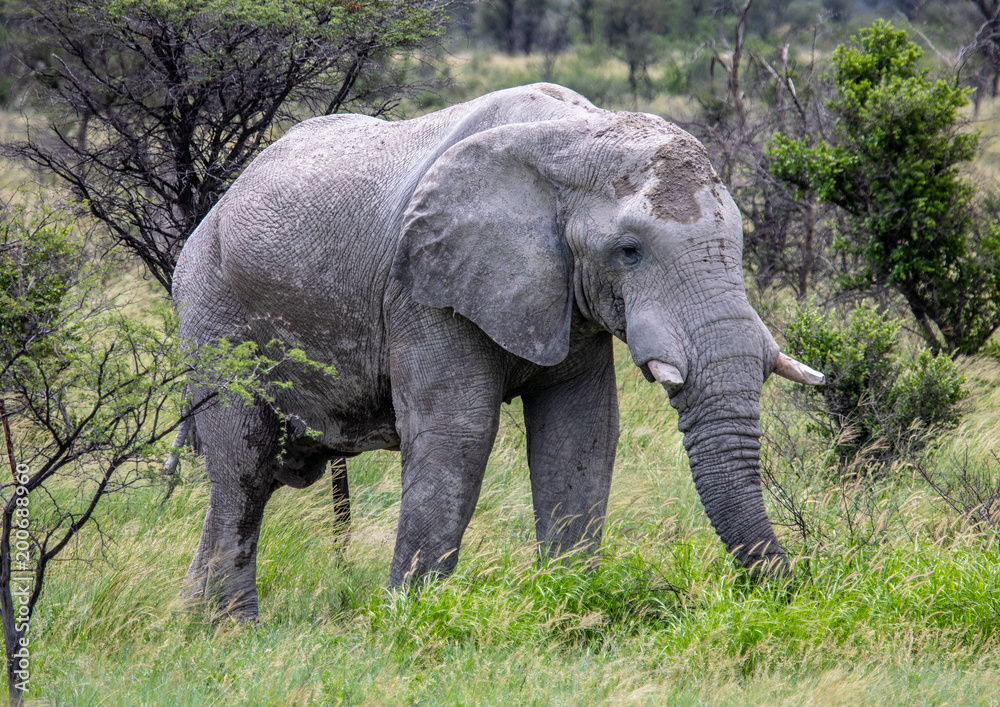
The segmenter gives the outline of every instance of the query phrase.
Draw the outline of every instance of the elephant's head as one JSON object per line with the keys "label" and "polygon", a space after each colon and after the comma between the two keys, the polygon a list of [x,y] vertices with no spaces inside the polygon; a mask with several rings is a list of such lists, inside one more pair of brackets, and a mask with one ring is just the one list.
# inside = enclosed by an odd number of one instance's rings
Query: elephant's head
{"label": "elephant's head", "polygon": [[574,310],[626,341],[635,363],[649,380],[664,384],[677,411],[696,486],[712,523],[726,545],[746,567],[762,561],[784,563],[784,555],[765,512],[759,480],[759,398],[763,381],[774,371],[804,383],[814,373],[780,354],[776,343],[746,299],[742,267],[742,228],[740,211],[710,166],[704,147],[685,131],[651,115],[594,110],[576,117],[497,127],[464,139],[439,157],[422,179],[410,202],[393,271],[420,304],[452,308],[473,321],[506,350],[542,365],[555,365],[567,355]]}

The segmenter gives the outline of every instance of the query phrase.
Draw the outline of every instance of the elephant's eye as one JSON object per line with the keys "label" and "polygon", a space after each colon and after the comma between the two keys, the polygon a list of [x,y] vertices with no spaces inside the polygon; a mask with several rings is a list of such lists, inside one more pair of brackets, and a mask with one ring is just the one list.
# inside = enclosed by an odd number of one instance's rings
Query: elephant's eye
{"label": "elephant's eye", "polygon": [[618,246],[616,250],[619,256],[624,263],[628,265],[635,265],[641,258],[641,253],[638,247],[633,244],[628,243]]}

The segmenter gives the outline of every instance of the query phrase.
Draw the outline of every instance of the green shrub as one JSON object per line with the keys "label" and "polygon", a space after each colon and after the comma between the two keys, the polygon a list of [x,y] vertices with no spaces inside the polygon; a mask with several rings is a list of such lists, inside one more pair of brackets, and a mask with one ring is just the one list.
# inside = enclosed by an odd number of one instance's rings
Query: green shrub
{"label": "green shrub", "polygon": [[892,462],[923,450],[943,431],[957,426],[963,412],[961,404],[968,394],[964,387],[964,378],[951,358],[922,349],[914,353],[900,351],[900,323],[861,305],[850,313],[846,326],[837,327],[813,308],[798,308],[786,331],[787,348],[791,355],[822,371],[827,377],[826,385],[808,389],[806,396],[817,430],[832,441],[840,462],[845,465],[859,463],[880,469]]}
{"label": "green shrub", "polygon": [[879,20],[833,52],[831,77],[838,95],[825,106],[837,123],[828,136],[820,139],[811,134],[797,139],[776,134],[767,151],[770,172],[783,182],[843,210],[847,217],[834,244],[836,249],[861,258],[864,267],[841,278],[846,289],[890,287],[902,296],[920,327],[921,335],[933,349],[975,355],[1000,325],[1000,233],[996,219],[980,212],[990,199],[977,196],[979,187],[961,173],[979,152],[979,135],[964,128],[961,110],[967,105],[967,90],[942,80],[933,80],[921,65],[922,49],[884,20]]}
{"label": "green shrub", "polygon": [[[72,284],[74,268],[68,267],[76,247],[72,237],[72,224],[68,217],[60,211],[44,206],[32,207],[23,201],[12,200],[0,204],[0,346],[7,345],[12,339],[19,338],[30,344],[36,341],[35,333],[44,335],[52,320],[61,314],[61,303],[68,287]],[[20,199],[27,195],[19,194]]]}

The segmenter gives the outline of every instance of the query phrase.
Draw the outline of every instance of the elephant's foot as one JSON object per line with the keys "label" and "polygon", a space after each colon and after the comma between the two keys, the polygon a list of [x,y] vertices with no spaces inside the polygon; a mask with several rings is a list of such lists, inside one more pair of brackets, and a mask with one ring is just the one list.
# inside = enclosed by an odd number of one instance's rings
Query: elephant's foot
{"label": "elephant's foot", "polygon": [[204,562],[196,555],[182,583],[181,598],[190,603],[206,608],[211,612],[217,612],[241,622],[257,622],[259,613],[258,600],[255,578],[240,570],[223,571],[222,568],[226,563],[220,561]]}

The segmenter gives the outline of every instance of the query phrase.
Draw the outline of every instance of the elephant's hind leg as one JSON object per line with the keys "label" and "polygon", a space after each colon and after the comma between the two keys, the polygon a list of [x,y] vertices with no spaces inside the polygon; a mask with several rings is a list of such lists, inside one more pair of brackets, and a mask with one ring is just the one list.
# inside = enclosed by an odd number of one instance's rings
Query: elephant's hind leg
{"label": "elephant's hind leg", "polygon": [[283,436],[280,419],[267,405],[259,404],[252,408],[233,400],[229,406],[216,405],[202,413],[207,419],[206,460],[211,485],[209,503],[198,548],[185,578],[186,594],[194,598],[203,597],[216,602],[220,609],[238,618],[250,620],[258,615],[258,598],[256,584],[256,563],[259,534],[265,506],[272,493],[282,485],[303,489],[321,478],[334,452],[316,442],[292,425],[285,425]]}
{"label": "elephant's hind leg", "polygon": [[241,488],[236,495],[228,484],[212,484],[207,511],[199,544],[184,581],[185,594],[190,598],[203,598],[211,602],[224,612],[242,620],[254,620],[258,613],[258,599],[256,583],[256,558],[260,527],[264,507],[272,492],[280,484],[272,484]]}
{"label": "elephant's hind leg", "polygon": [[190,598],[205,598],[225,612],[242,619],[253,619],[257,617],[256,558],[260,527],[265,506],[273,491],[281,485],[273,473],[277,451],[278,430],[274,416],[244,406],[234,401],[231,406],[215,405],[199,414],[199,424],[205,438],[207,471],[211,482],[208,507],[199,544],[184,581],[184,592]]}

